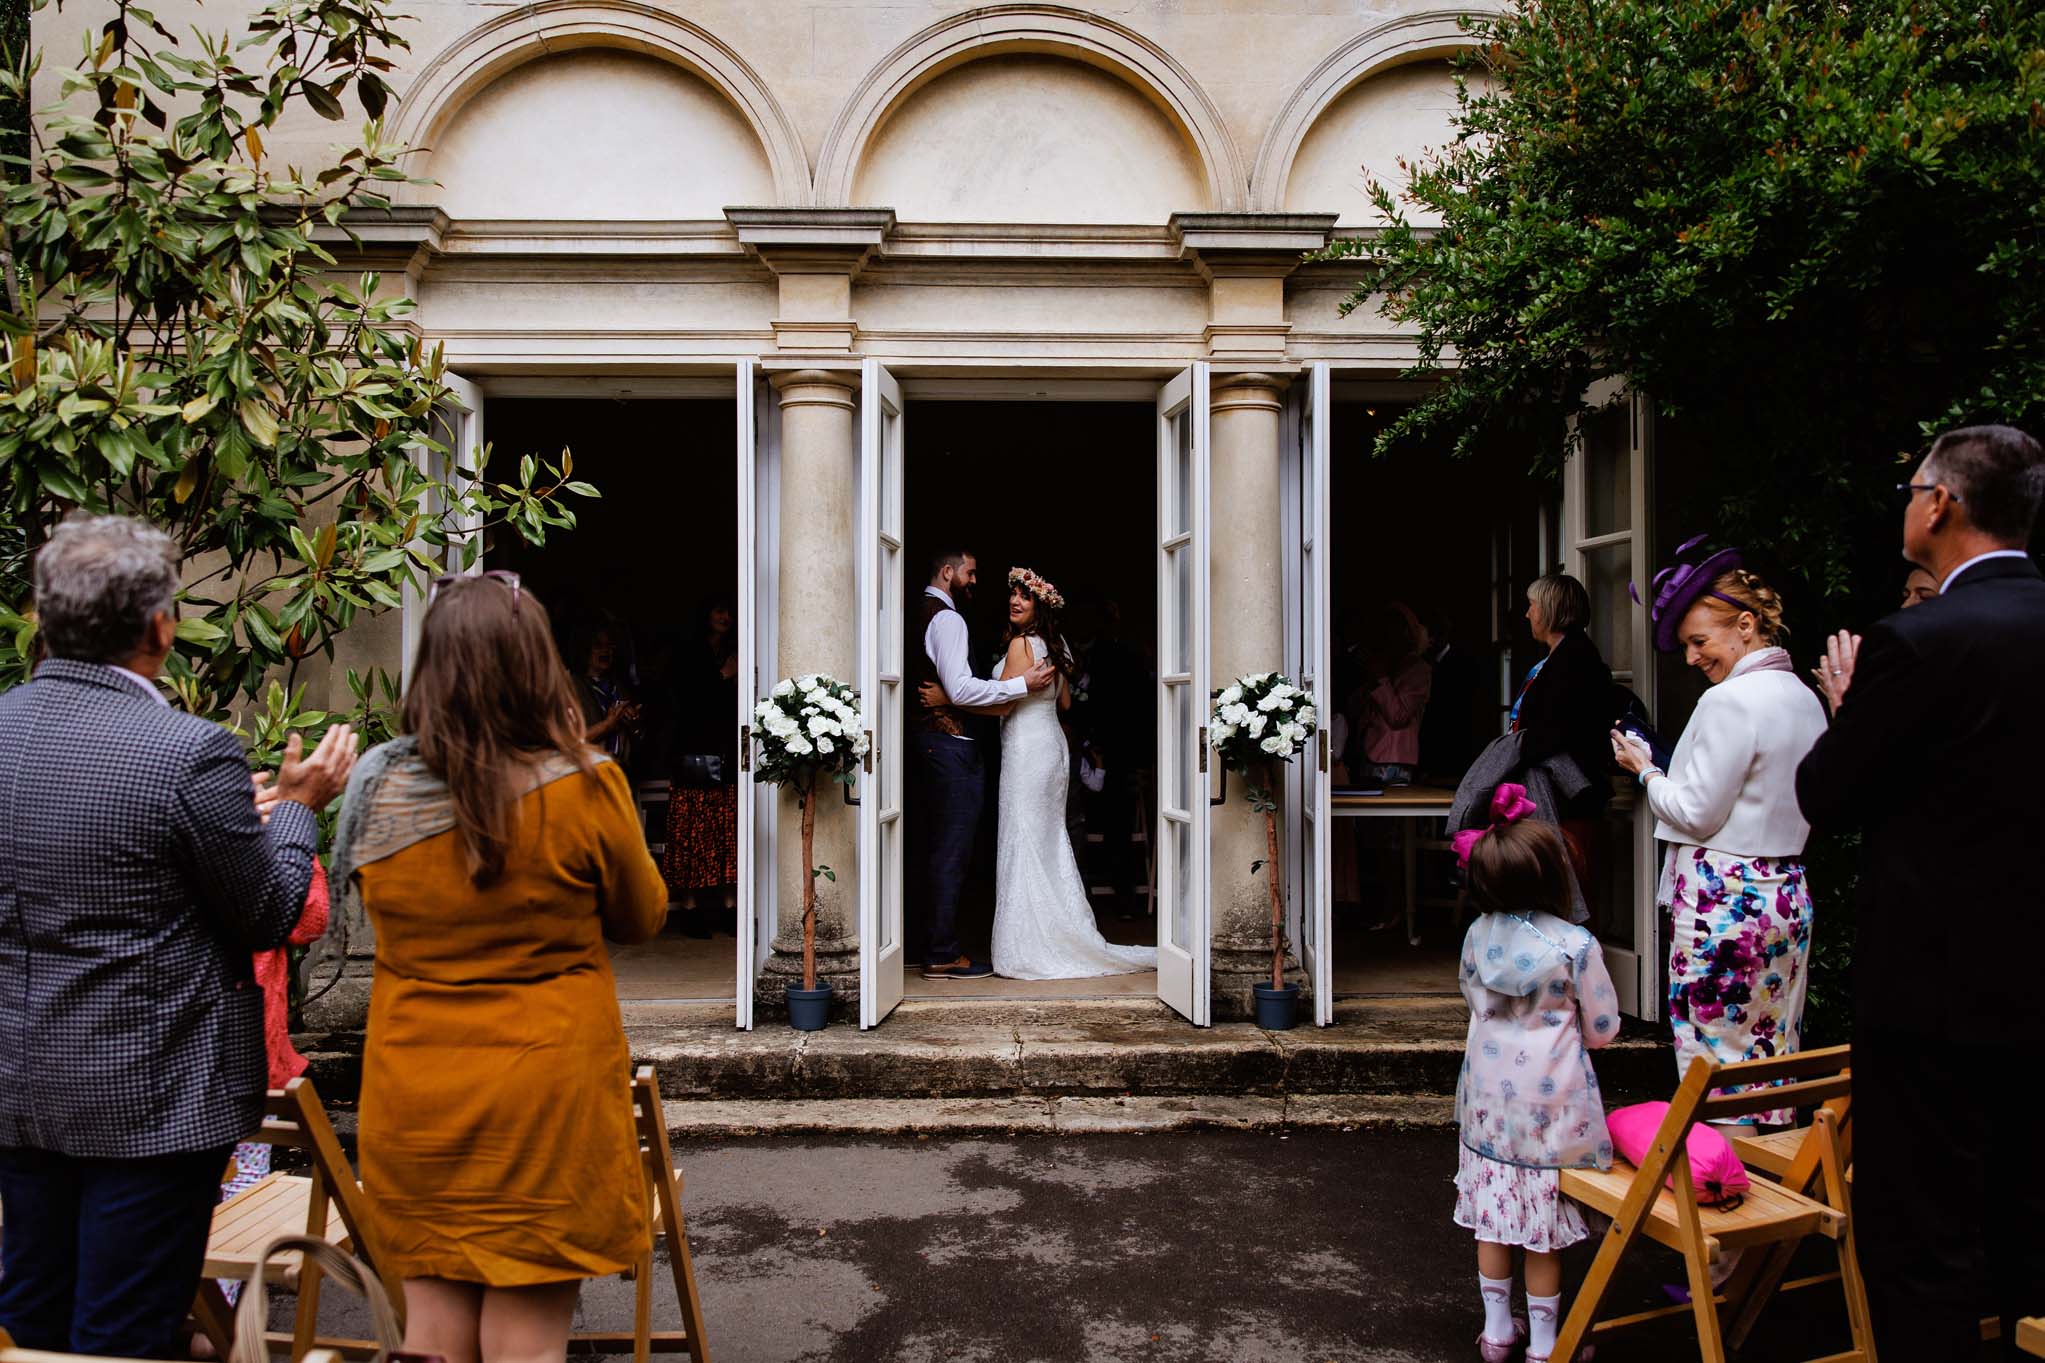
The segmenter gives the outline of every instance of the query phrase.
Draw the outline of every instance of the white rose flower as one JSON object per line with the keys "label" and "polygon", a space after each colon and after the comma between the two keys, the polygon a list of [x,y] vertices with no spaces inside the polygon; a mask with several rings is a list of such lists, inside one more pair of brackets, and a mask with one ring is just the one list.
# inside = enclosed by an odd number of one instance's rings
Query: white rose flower
{"label": "white rose flower", "polygon": [[1252,714],[1243,726],[1251,737],[1256,738],[1261,736],[1267,726],[1267,718],[1260,714]]}
{"label": "white rose flower", "polygon": [[1247,705],[1239,703],[1230,708],[1227,717],[1229,722],[1239,728],[1245,727],[1249,724],[1253,713]]}
{"label": "white rose flower", "polygon": [[1222,706],[1234,705],[1241,700],[1242,692],[1240,685],[1232,685],[1221,692],[1217,700],[1218,704]]}
{"label": "white rose flower", "polygon": [[1260,746],[1264,752],[1275,755],[1282,754],[1289,750],[1289,745],[1282,736],[1274,735],[1263,740]]}
{"label": "white rose flower", "polygon": [[1216,746],[1226,742],[1235,736],[1237,731],[1234,726],[1223,723],[1214,725],[1210,730],[1212,741]]}
{"label": "white rose flower", "polygon": [[813,751],[813,745],[798,734],[788,738],[785,745],[789,752],[798,756],[807,755]]}
{"label": "white rose flower", "polygon": [[1317,713],[1314,706],[1310,704],[1301,707],[1297,715],[1298,722],[1305,726],[1313,726],[1317,721]]}
{"label": "white rose flower", "polygon": [[1257,709],[1262,712],[1268,713],[1279,709],[1284,703],[1284,698],[1275,691],[1265,695],[1257,704]]}
{"label": "white rose flower", "polygon": [[838,726],[831,720],[821,715],[816,715],[808,720],[807,727],[808,733],[813,737],[824,737],[838,732]]}
{"label": "white rose flower", "polygon": [[772,690],[771,695],[776,698],[783,698],[793,694],[797,688],[792,680],[783,679],[776,684]]}
{"label": "white rose flower", "polygon": [[826,737],[819,737],[816,742],[816,747],[818,752],[824,754],[829,754],[833,752],[834,748],[830,739]]}
{"label": "white rose flower", "polygon": [[865,734],[862,733],[854,736],[851,745],[851,751],[854,756],[863,757],[869,749],[870,743]]}

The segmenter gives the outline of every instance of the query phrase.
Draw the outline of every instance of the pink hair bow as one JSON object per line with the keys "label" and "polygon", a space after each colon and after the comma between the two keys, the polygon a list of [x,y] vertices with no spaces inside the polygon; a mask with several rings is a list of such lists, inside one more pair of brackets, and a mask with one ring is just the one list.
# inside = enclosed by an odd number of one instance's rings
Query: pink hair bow
{"label": "pink hair bow", "polygon": [[1486,834],[1513,823],[1537,811],[1538,805],[1529,798],[1523,785],[1508,782],[1497,787],[1491,801],[1491,818],[1487,827],[1466,829],[1455,833],[1451,840],[1459,866],[1467,867],[1471,850]]}

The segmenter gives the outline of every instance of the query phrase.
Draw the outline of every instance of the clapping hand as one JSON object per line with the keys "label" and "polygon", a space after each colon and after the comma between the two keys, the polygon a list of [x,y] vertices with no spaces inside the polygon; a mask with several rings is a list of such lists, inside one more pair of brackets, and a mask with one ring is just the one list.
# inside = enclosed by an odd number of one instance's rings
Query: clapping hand
{"label": "clapping hand", "polygon": [[1827,639],[1825,657],[1811,673],[1831,712],[1836,716],[1843,703],[1851,684],[1862,637],[1843,630]]}
{"label": "clapping hand", "polygon": [[298,802],[315,811],[323,808],[343,792],[356,758],[356,746],[352,726],[345,723],[330,726],[311,756],[303,756],[303,737],[294,731],[287,740],[280,768],[273,781],[257,781],[257,806],[266,821],[275,804],[284,801]]}

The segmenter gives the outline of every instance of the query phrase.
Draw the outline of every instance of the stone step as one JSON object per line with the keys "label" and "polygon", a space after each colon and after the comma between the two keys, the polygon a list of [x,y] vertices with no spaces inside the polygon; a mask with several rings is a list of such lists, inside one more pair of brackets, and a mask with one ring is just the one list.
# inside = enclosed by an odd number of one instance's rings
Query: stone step
{"label": "stone step", "polygon": [[[945,1109],[912,1106],[982,1100],[1013,1105],[976,1108],[985,1122],[1082,1123],[1098,1119],[1101,1102],[1200,1099],[1210,1104],[1156,1108],[1142,1120],[1203,1122],[1235,1100],[1251,1103],[1263,1123],[1303,1121],[1308,1099],[1360,1099],[1381,1119],[1395,1108],[1432,1121],[1456,1090],[1467,1019],[1460,1000],[1424,996],[1345,1001],[1334,1025],[1271,1032],[1241,1022],[1196,1029],[1153,1001],[911,1001],[871,1032],[844,1025],[804,1034],[773,1020],[741,1033],[720,1009],[635,1005],[625,1011],[633,1063],[654,1065],[664,1098],[674,1105],[706,1104],[697,1115],[711,1129],[858,1129],[863,1122],[900,1119],[905,1130]],[[1640,1026],[1600,1052],[1595,1063],[1609,1103],[1666,1095],[1675,1080],[1664,1030]],[[348,1032],[306,1043],[315,1082],[329,1101],[353,1102],[360,1087],[360,1035]],[[876,1105],[822,1127],[800,1109],[828,1103]]]}

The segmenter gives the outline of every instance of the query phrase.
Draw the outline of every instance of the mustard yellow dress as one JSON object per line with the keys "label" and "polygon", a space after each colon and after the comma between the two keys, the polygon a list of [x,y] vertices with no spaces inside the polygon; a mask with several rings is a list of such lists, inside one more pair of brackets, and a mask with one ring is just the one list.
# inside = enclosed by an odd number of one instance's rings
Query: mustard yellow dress
{"label": "mustard yellow dress", "polygon": [[666,886],[647,849],[625,775],[613,762],[539,786],[520,800],[520,833],[501,879],[479,890],[468,877],[459,831],[441,833],[360,868],[358,885],[377,940],[359,1119],[359,1166],[384,1272],[394,1278],[437,1278],[506,1287],[558,1282],[626,1270],[649,1241],[643,1187],[627,1089],[629,1056],[603,938],[640,943],[657,933],[666,910]]}

